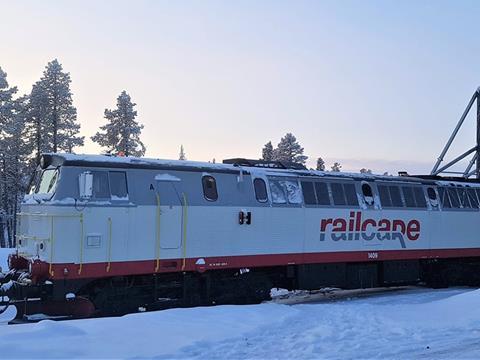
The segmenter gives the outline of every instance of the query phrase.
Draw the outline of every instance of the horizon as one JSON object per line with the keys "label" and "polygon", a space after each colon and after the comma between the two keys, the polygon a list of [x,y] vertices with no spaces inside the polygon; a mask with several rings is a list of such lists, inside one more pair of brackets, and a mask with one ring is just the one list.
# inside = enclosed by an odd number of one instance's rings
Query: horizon
{"label": "horizon", "polygon": [[[84,2],[74,1],[67,4],[58,1],[10,3],[2,3],[5,14],[0,28],[9,35],[0,46],[2,57],[0,63],[10,85],[19,87],[19,95],[30,92],[32,85],[41,77],[47,62],[57,58],[72,80],[71,87],[85,146],[74,150],[78,153],[100,153],[101,149],[89,139],[105,121],[103,111],[114,107],[118,95],[125,89],[136,104],[137,120],[145,126],[141,137],[147,148],[146,157],[177,159],[182,144],[188,160],[209,161],[237,157],[259,159],[263,145],[271,140],[275,146],[288,131],[295,135],[309,157],[306,167],[315,167],[316,157],[322,157],[329,168],[335,160],[342,164],[342,171],[358,172],[362,168],[370,168],[375,173],[406,171],[413,173],[429,173],[471,95],[480,83],[476,78],[475,64],[480,52],[475,46],[475,20],[480,6],[473,2],[450,3],[445,1],[416,3],[409,1],[400,3],[364,2],[272,2],[233,4],[214,2],[178,4],[142,1],[132,7],[126,2]],[[475,139],[474,121],[469,117],[451,154],[457,155]]]}

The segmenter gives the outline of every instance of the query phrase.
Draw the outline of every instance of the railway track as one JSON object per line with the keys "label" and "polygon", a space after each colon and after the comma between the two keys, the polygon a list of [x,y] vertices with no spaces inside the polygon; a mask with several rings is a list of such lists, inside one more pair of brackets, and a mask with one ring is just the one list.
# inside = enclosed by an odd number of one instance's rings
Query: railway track
{"label": "railway track", "polygon": [[335,288],[327,288],[309,291],[288,291],[283,289],[273,290],[272,299],[270,302],[275,303],[289,305],[316,303],[322,303],[361,298],[400,292],[410,291],[435,290],[419,286],[398,286],[394,287],[385,287],[362,289],[355,289],[347,290]]}

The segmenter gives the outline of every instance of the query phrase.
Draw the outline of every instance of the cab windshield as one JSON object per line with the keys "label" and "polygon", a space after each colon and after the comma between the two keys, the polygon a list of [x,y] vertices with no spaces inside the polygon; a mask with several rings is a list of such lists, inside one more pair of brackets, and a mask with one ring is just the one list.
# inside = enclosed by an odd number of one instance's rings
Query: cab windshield
{"label": "cab windshield", "polygon": [[35,189],[34,193],[37,194],[49,194],[54,192],[56,187],[58,176],[58,169],[46,169],[42,171],[40,178],[35,187]]}

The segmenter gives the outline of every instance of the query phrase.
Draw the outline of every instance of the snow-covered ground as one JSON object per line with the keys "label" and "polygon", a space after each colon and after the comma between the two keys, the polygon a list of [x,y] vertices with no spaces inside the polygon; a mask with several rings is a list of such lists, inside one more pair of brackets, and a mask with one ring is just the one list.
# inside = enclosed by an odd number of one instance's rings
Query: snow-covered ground
{"label": "snow-covered ground", "polygon": [[[413,289],[349,298],[332,302],[289,305],[274,303],[245,306],[224,306],[168,310],[156,312],[133,314],[122,317],[54,322],[48,321],[32,324],[7,326],[5,322],[12,314],[0,315],[0,358],[83,358],[230,359],[397,358],[480,358],[480,290],[461,288],[443,290]],[[5,260],[4,251],[0,251],[0,263]]]}

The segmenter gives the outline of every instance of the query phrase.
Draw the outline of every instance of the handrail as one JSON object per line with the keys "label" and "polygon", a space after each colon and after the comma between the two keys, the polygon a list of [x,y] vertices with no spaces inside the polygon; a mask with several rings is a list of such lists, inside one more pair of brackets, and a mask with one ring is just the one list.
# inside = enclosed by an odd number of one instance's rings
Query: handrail
{"label": "handrail", "polygon": [[108,260],[107,265],[106,272],[109,272],[110,271],[111,263],[111,252],[112,234],[112,220],[109,216],[108,221],[109,233],[108,252]]}
{"label": "handrail", "polygon": [[182,209],[183,210],[182,217],[183,222],[182,220],[183,225],[182,229],[182,233],[183,257],[182,270],[184,270],[186,266],[186,256],[187,236],[187,217],[188,213],[187,212],[188,209],[187,198],[185,194],[186,193],[182,193],[183,200]]}
{"label": "handrail", "polygon": [[54,250],[54,218],[52,215],[51,220],[51,224],[50,243],[50,253],[49,272],[50,276],[53,276],[54,274],[52,266],[53,262]]}
{"label": "handrail", "polygon": [[78,273],[80,275],[82,271],[83,263],[83,252],[84,234],[84,228],[83,213],[80,213],[80,222],[81,232],[80,230],[81,235],[80,242],[80,257]]}
{"label": "handrail", "polygon": [[158,272],[160,268],[160,229],[161,213],[161,209],[160,196],[158,192],[158,191],[154,194],[156,194],[156,229],[155,235],[156,245],[156,263],[155,272]]}

